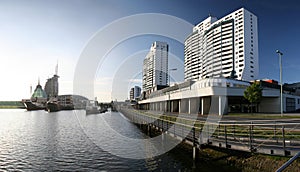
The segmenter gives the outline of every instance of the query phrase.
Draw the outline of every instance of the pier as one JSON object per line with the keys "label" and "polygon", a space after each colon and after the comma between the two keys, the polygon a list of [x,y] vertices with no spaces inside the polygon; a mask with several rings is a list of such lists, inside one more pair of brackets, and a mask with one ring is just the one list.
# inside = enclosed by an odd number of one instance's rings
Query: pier
{"label": "pier", "polygon": [[204,117],[199,117],[195,120],[191,119],[188,114],[178,116],[178,114],[165,114],[159,111],[148,111],[136,110],[125,104],[118,104],[117,109],[124,115],[134,123],[138,125],[146,125],[150,130],[151,128],[174,137],[192,145],[193,147],[193,157],[196,156],[197,149],[201,149],[202,146],[212,146],[227,149],[272,155],[285,156],[295,156],[300,150],[300,132],[299,119],[273,120],[262,120],[230,121],[226,120],[216,121],[206,121]]}

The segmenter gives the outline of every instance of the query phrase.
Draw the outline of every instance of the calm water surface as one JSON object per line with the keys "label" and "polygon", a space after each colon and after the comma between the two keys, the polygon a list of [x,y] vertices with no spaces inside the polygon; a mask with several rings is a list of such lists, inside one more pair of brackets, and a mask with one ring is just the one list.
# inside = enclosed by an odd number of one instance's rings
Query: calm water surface
{"label": "calm water surface", "polygon": [[[103,114],[91,115],[86,116],[84,111],[62,111],[54,113],[50,113],[43,111],[5,110],[0,110],[0,171],[192,171],[192,161],[184,157],[191,157],[191,154],[181,150],[175,150],[160,156],[150,159],[145,159],[139,160],[122,158],[114,155],[102,149],[102,147],[95,143],[91,137],[86,131],[91,130],[100,131],[103,144],[109,144],[113,146],[117,149],[123,148],[118,142],[112,142],[114,136],[106,132],[104,122],[105,122],[124,136],[135,138],[147,138],[137,127],[128,121],[120,113],[108,112]],[[125,154],[127,150],[123,150]]]}

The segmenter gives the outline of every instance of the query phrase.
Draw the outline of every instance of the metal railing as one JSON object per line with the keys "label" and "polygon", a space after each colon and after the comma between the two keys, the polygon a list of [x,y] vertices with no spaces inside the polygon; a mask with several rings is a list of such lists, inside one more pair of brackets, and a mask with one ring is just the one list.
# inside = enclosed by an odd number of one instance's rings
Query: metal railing
{"label": "metal railing", "polygon": [[[144,124],[153,126],[163,132],[167,132],[172,135],[189,141],[197,145],[204,144],[233,149],[251,152],[257,152],[266,154],[286,156],[292,156],[300,151],[300,123],[287,122],[271,122],[273,121],[263,122],[248,121],[244,122],[230,122],[230,121],[215,123],[211,123],[199,120],[192,120],[188,118],[181,118],[174,116],[164,115],[159,112],[151,111],[138,111],[133,109],[123,108],[118,110],[133,122],[137,124]],[[203,135],[209,136],[203,138]]]}
{"label": "metal railing", "polygon": [[278,169],[277,168],[276,172],[282,172],[284,170],[290,165],[298,158],[300,157],[300,153],[299,151],[296,155],[291,158],[284,164]]}

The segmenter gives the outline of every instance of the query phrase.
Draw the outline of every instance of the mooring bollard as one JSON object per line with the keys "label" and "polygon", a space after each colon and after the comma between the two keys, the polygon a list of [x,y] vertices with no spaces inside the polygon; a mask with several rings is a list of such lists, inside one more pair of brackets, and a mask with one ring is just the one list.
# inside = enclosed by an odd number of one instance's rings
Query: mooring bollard
{"label": "mooring bollard", "polygon": [[148,134],[150,138],[151,136],[151,126],[150,125],[152,124],[148,124]]}

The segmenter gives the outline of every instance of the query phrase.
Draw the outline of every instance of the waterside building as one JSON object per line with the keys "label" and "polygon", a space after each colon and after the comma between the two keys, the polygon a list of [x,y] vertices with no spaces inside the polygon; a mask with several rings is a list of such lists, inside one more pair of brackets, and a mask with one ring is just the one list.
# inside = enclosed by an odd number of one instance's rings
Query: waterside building
{"label": "waterside building", "polygon": [[185,47],[184,51],[185,57],[185,80],[196,80],[205,78],[218,77],[233,78],[235,79],[249,81],[258,79],[259,70],[258,59],[258,40],[257,21],[257,17],[246,9],[242,8],[229,14],[218,20],[216,17],[209,17],[198,24],[193,28],[193,32],[189,35],[185,41]]}
{"label": "waterside building", "polygon": [[162,86],[167,86],[168,80],[168,44],[164,42],[155,41],[152,45],[149,52],[145,58],[143,64],[143,70],[142,87],[144,92],[146,92],[154,87],[159,85]]}

